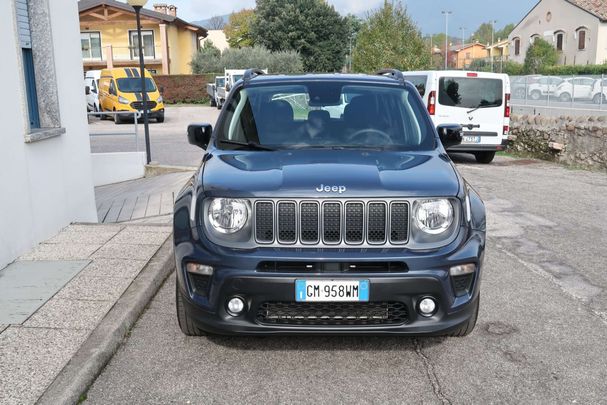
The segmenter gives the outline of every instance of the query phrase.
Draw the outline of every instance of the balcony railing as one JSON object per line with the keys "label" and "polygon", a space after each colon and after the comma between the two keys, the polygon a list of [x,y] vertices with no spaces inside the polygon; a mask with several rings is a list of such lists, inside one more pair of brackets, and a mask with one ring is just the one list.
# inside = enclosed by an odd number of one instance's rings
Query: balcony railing
{"label": "balcony railing", "polygon": [[[139,59],[138,48],[131,46],[116,46],[108,45],[101,48],[101,57],[83,57],[84,65],[107,66],[111,66],[124,63],[136,63]],[[162,50],[160,46],[156,45],[152,47],[150,46],[144,47],[143,51],[146,62],[151,62],[162,63]]]}

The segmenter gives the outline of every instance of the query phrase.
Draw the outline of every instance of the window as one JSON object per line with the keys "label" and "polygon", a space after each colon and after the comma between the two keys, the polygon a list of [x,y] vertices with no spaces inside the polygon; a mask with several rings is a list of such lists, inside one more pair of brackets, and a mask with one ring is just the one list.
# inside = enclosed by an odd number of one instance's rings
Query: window
{"label": "window", "polygon": [[520,55],[520,38],[515,38],[514,41],[514,54],[516,55]]}
{"label": "window", "polygon": [[243,142],[254,142],[274,148],[375,148],[401,150],[431,150],[434,146],[433,131],[425,118],[426,111],[414,88],[382,85],[303,81],[298,83],[274,84],[270,86],[257,86],[239,89],[225,108],[226,119],[218,129],[218,147],[231,149],[243,147],[220,142],[224,140]]}
{"label": "window", "polygon": [[[155,55],[154,34],[152,30],[143,30],[141,31],[143,46],[143,52],[144,58],[154,59]],[[139,48],[138,35],[136,30],[132,30],[128,32],[130,36],[131,60],[139,57]]]}
{"label": "window", "polygon": [[578,37],[578,50],[582,50],[586,49],[586,30],[582,29],[579,29],[577,33]]}
{"label": "window", "polygon": [[81,32],[81,43],[82,55],[83,59],[97,59],[101,60],[102,58],[100,32]]}
{"label": "window", "polygon": [[38,106],[38,100],[36,86],[35,73],[32,49],[32,42],[30,25],[29,21],[28,0],[16,0],[17,19],[19,38],[22,54],[22,60],[24,72],[25,86],[28,111],[29,123],[30,128],[40,128],[40,118]]}
{"label": "window", "polygon": [[503,84],[501,79],[468,78],[469,77],[441,77],[439,80],[439,95],[438,100],[441,105],[464,108],[479,108],[497,107],[502,106]]}
{"label": "window", "polygon": [[427,76],[423,75],[425,76],[405,76],[405,80],[409,81],[415,86],[419,93],[422,97],[425,95]]}
{"label": "window", "polygon": [[114,80],[111,80],[109,87],[109,94],[112,95],[116,96],[117,94],[115,85]]}
{"label": "window", "polygon": [[537,34],[535,34],[530,37],[530,43],[531,45],[535,43],[534,42],[539,38],[539,35]]}
{"label": "window", "polygon": [[562,51],[563,50],[564,34],[563,32],[558,32],[556,35],[556,48],[558,51]]}

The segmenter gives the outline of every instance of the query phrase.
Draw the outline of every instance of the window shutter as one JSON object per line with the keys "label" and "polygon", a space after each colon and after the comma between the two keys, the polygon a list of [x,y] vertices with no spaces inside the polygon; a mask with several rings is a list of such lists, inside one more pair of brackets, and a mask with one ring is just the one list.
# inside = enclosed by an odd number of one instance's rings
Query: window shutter
{"label": "window shutter", "polygon": [[17,22],[19,38],[21,48],[31,49],[31,34],[29,18],[28,5],[28,0],[16,0],[16,6]]}

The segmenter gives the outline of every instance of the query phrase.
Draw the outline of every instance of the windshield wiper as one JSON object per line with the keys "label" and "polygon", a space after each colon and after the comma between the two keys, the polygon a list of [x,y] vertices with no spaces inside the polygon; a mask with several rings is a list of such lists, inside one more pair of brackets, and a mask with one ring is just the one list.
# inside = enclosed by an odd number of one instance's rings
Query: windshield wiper
{"label": "windshield wiper", "polygon": [[499,105],[500,104],[492,103],[488,103],[486,104],[481,104],[471,110],[467,111],[467,114],[469,114],[481,108],[498,107]]}
{"label": "windshield wiper", "polygon": [[262,145],[258,143],[249,141],[250,142],[244,142],[231,140],[219,139],[218,142],[226,144],[235,145],[246,147],[247,147],[254,150],[269,151],[273,151],[276,149]]}

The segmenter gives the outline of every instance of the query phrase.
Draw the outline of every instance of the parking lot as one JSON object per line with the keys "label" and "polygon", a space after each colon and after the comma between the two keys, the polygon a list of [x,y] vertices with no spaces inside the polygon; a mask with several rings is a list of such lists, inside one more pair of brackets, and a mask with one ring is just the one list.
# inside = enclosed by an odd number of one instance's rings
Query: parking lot
{"label": "parking lot", "polygon": [[130,402],[134,397],[141,403],[285,403],[306,402],[329,403],[494,403],[498,402],[545,403],[602,403],[607,395],[607,280],[605,247],[607,243],[605,200],[607,193],[607,178],[604,174],[568,169],[549,163],[499,157],[489,166],[474,164],[472,157],[454,156],[459,169],[484,198],[488,213],[488,246],[485,260],[479,321],[474,332],[466,338],[342,337],[185,337],[180,331],[176,321],[174,300],[174,276],[169,278],[131,332],[129,337],[87,394],[87,402],[97,404]]}
{"label": "parking lot", "polygon": [[[186,134],[187,126],[191,123],[210,122],[214,124],[219,114],[219,109],[203,106],[187,105],[189,106],[167,106],[164,123],[158,123],[153,120],[149,123],[152,160],[164,165],[185,166],[198,166],[202,156],[201,150],[188,144]],[[91,136],[91,149],[92,153],[109,152],[124,152],[137,150],[134,135],[113,135],[111,136]],[[117,125],[112,120],[101,120],[96,117],[89,117],[89,129],[92,134],[98,133],[133,132],[133,122]],[[139,130],[139,150],[145,150],[143,125],[140,121]]]}

